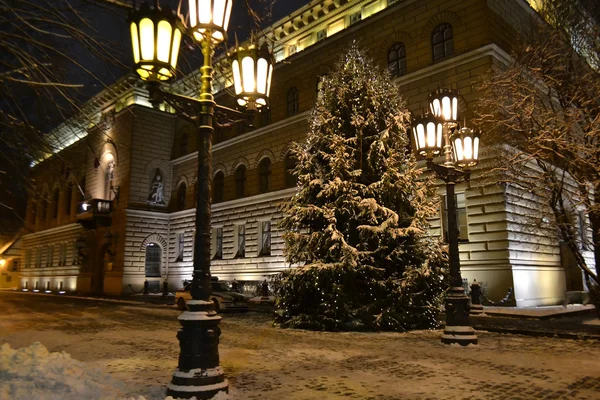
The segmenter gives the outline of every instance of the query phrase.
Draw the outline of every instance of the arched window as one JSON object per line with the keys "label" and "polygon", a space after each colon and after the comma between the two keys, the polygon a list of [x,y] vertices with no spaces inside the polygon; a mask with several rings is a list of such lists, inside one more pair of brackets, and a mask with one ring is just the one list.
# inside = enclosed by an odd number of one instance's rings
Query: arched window
{"label": "arched window", "polygon": [[407,69],[406,62],[406,46],[402,43],[395,43],[390,49],[388,53],[388,70],[392,76],[397,77],[405,74]]}
{"label": "arched window", "polygon": [[183,133],[182,137],[181,135],[180,148],[180,156],[187,154],[188,149],[188,145],[189,137],[188,133]]}
{"label": "arched window", "polygon": [[260,161],[258,171],[259,169],[259,189],[260,193],[265,193],[269,191],[270,184],[271,166],[271,161],[267,156]]}
{"label": "arched window", "polygon": [[293,87],[289,89],[287,96],[287,115],[290,116],[297,114],[299,110],[299,95],[297,87]]}
{"label": "arched window", "polygon": [[236,198],[242,198],[245,194],[246,169],[245,165],[241,165],[236,168],[235,172],[236,188]]}
{"label": "arched window", "polygon": [[114,185],[115,167],[115,163],[113,159],[112,159],[106,163],[105,170],[105,179],[104,198],[111,201],[114,197],[114,188],[113,183]]}
{"label": "arched window", "polygon": [[38,205],[39,206],[39,210],[38,214],[40,219],[38,220],[42,223],[45,223],[47,215],[48,200],[48,196],[47,193],[44,193],[41,200]]}
{"label": "arched window", "polygon": [[297,186],[297,178],[292,172],[295,167],[296,167],[297,161],[293,155],[289,151],[285,157],[284,161],[285,167],[285,180],[286,188],[291,188]]}
{"label": "arched window", "polygon": [[69,183],[66,190],[65,194],[64,211],[65,215],[69,216],[71,213],[71,208],[73,192],[73,184]]}
{"label": "arched window", "polygon": [[184,210],[186,206],[186,202],[187,186],[185,183],[181,183],[178,188],[177,197],[177,210]]}
{"label": "arched window", "polygon": [[160,246],[155,243],[149,243],[146,248],[145,255],[145,277],[160,277],[161,261],[161,256],[162,252]]}
{"label": "arched window", "polygon": [[53,192],[52,197],[52,204],[51,202],[52,210],[52,214],[51,214],[53,219],[57,219],[58,218],[59,210],[59,198],[60,194],[59,189],[60,188],[56,187]]}
{"label": "arched window", "polygon": [[215,175],[213,179],[213,202],[215,203],[222,202],[224,199],[224,174],[222,171],[218,171]]}
{"label": "arched window", "polygon": [[432,34],[432,41],[433,61],[437,61],[453,55],[454,51],[453,46],[453,32],[452,27],[449,23],[444,23],[437,26],[434,30]]}

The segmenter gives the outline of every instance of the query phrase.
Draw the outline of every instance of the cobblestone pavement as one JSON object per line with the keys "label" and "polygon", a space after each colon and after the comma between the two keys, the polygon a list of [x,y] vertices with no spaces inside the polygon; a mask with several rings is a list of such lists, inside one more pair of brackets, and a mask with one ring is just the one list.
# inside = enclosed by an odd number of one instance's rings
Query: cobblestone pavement
{"label": "cobblestone pavement", "polygon": [[[600,341],[592,339],[580,340],[529,336],[478,331],[479,345],[464,347],[442,345],[439,331],[421,331],[406,333],[337,333],[284,330],[272,326],[268,315],[249,313],[240,315],[228,314],[223,317],[220,351],[222,363],[230,382],[232,398],[237,399],[288,400],[368,399],[373,400],[410,399],[572,399],[589,400],[600,399]],[[52,351],[64,351],[92,366],[105,369],[116,378],[126,382],[129,396],[145,395],[148,399],[161,399],[175,367],[179,350],[176,337],[178,311],[171,307],[137,305],[33,295],[0,293],[0,307],[4,312],[0,322],[0,344],[7,342],[14,348],[40,341]],[[501,324],[500,318],[489,318],[487,323]],[[554,324],[560,325],[561,320],[550,320]],[[504,324],[515,324],[514,318]],[[538,325],[547,322],[533,321]]]}

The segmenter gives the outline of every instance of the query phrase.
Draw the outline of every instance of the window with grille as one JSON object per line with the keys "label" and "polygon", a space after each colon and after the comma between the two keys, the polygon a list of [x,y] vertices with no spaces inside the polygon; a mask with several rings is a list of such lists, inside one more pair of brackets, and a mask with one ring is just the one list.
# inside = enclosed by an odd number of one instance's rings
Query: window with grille
{"label": "window with grille", "polygon": [[224,199],[224,174],[221,170],[215,174],[215,175],[213,179],[213,203],[218,203],[223,201]]}
{"label": "window with grille", "polygon": [[66,196],[64,204],[64,212],[67,216],[71,214],[71,207],[73,191],[73,184],[69,182],[65,195]]}
{"label": "window with grille", "polygon": [[265,193],[269,191],[270,184],[271,166],[271,162],[269,158],[265,157],[260,161],[259,166],[259,189],[260,193]]}
{"label": "window with grille", "polygon": [[15,272],[19,270],[20,262],[20,260],[19,259],[16,259],[12,260],[12,271]]}
{"label": "window with grille", "polygon": [[158,245],[154,243],[147,244],[145,255],[145,277],[160,277],[161,261],[161,249]]}
{"label": "window with grille", "polygon": [[240,165],[235,171],[236,189],[236,198],[240,198],[244,197],[245,193],[246,172],[246,168],[244,165]]}
{"label": "window with grille", "polygon": [[184,233],[182,232],[177,234],[177,256],[175,260],[177,262],[183,261],[184,255],[184,246],[185,242],[184,237]]}
{"label": "window with grille", "polygon": [[52,204],[53,209],[52,214],[52,215],[54,219],[58,218],[59,210],[59,190],[60,189],[56,188],[53,193]]}
{"label": "window with grille", "polygon": [[451,25],[447,23],[444,23],[437,26],[434,30],[432,36],[432,42],[433,60],[436,61],[441,60],[454,54],[453,43],[453,30]]}
{"label": "window with grille", "polygon": [[[466,200],[465,193],[456,193],[455,197],[456,201],[457,209],[457,222],[459,233],[458,237],[460,242],[468,242],[468,226],[467,215]],[[443,199],[442,227],[444,240],[448,243],[448,214],[446,196],[444,196]]]}
{"label": "window with grille", "polygon": [[245,244],[246,234],[245,225],[238,225],[237,228],[237,251],[236,256],[239,257],[245,257]]}
{"label": "window with grille", "polygon": [[189,136],[187,133],[185,133],[181,136],[180,147],[180,156],[187,154],[188,150],[188,146]]}
{"label": "window with grille", "polygon": [[265,109],[264,107],[262,108],[261,109],[261,126],[264,126],[262,127],[269,125],[271,122],[271,113],[270,109]]}
{"label": "window with grille", "polygon": [[319,42],[323,40],[327,37],[327,31],[328,30],[324,29],[317,32],[317,42]]}
{"label": "window with grille", "polygon": [[292,173],[292,172],[296,166],[297,162],[291,153],[288,152],[285,157],[284,161],[285,169],[285,180],[286,188],[291,188],[297,186],[297,176]]}
{"label": "window with grille", "polygon": [[186,206],[187,185],[185,183],[181,183],[178,188],[177,205],[177,210],[184,210]]}
{"label": "window with grille", "polygon": [[222,259],[223,257],[223,228],[217,228],[215,234],[216,232],[216,250],[214,258],[217,259]]}
{"label": "window with grille", "polygon": [[292,116],[298,113],[299,109],[299,93],[297,87],[293,87],[288,90],[287,99],[287,114],[288,116]]}
{"label": "window with grille", "polygon": [[271,255],[271,221],[261,221],[261,248],[260,255]]}
{"label": "window with grille", "polygon": [[349,19],[350,25],[353,25],[358,22],[361,21],[362,18],[361,11],[359,11],[351,15],[350,16],[350,21]]}
{"label": "window with grille", "polygon": [[406,52],[406,46],[402,43],[395,43],[390,49],[388,53],[388,70],[392,76],[397,77],[405,74],[407,69]]}
{"label": "window with grille", "polygon": [[290,56],[296,53],[297,51],[297,45],[290,45],[288,49],[288,56]]}

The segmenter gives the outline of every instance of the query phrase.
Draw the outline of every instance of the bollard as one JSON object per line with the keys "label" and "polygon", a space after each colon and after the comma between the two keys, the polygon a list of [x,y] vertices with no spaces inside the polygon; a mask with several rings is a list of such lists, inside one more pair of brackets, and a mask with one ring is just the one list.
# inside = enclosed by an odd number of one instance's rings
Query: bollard
{"label": "bollard", "polygon": [[266,279],[262,282],[261,289],[261,295],[262,299],[268,299],[269,295],[269,289],[267,280]]}
{"label": "bollard", "polygon": [[165,297],[169,295],[168,288],[168,282],[165,280],[163,283],[163,287],[162,296]]}
{"label": "bollard", "polygon": [[485,315],[481,301],[481,286],[475,279],[470,287],[471,289],[471,302],[470,315],[478,315],[480,316]]}
{"label": "bollard", "polygon": [[148,295],[149,294],[149,290],[148,288],[149,284],[147,280],[144,281],[143,293],[144,295]]}

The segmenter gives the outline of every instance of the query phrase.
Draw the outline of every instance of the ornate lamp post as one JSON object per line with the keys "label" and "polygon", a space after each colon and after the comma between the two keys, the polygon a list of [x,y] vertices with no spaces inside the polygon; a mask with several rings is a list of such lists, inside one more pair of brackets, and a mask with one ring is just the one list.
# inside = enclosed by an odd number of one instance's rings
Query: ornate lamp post
{"label": "ornate lamp post", "polygon": [[[211,202],[212,157],[212,137],[215,125],[215,110],[243,118],[240,112],[216,104],[212,92],[213,69],[212,65],[215,46],[226,39],[226,31],[231,13],[232,0],[189,0],[190,27],[186,27],[180,15],[176,14],[167,7],[160,8],[156,0],[153,9],[146,4],[131,13],[129,18],[135,71],[148,85],[151,100],[155,105],[165,101],[179,112],[181,116],[196,125],[198,138],[197,190],[196,225],[192,286],[191,293],[193,299],[187,303],[188,307],[178,318],[182,326],[177,335],[180,343],[180,352],[178,366],[167,389],[167,395],[177,398],[209,399],[219,392],[228,390],[228,383],[220,366],[218,348],[221,317],[217,315],[210,297],[212,291],[210,269]],[[274,61],[266,46],[260,49],[252,45],[247,48],[241,48],[232,55],[234,83],[239,104],[253,111],[263,106],[267,106]],[[161,91],[160,83],[172,80],[175,76],[178,49],[184,32],[201,45],[204,62],[201,68],[201,86],[199,100]]]}
{"label": "ornate lamp post", "polygon": [[[458,125],[458,92],[454,90],[447,90],[441,89],[431,95],[429,100],[431,112],[415,119],[412,127],[417,155],[424,157],[427,161],[427,167],[435,172],[446,184],[446,191],[448,230],[448,237],[451,279],[449,292],[445,298],[446,324],[441,340],[446,344],[458,343],[462,345],[477,344],[477,337],[469,321],[469,299],[462,286],[458,242],[458,229],[455,190],[455,184],[463,179],[468,180],[470,176],[469,169],[477,164],[479,153],[479,132]],[[443,164],[436,164],[432,159],[443,154],[444,158]]]}

